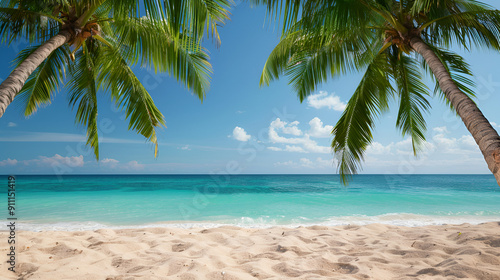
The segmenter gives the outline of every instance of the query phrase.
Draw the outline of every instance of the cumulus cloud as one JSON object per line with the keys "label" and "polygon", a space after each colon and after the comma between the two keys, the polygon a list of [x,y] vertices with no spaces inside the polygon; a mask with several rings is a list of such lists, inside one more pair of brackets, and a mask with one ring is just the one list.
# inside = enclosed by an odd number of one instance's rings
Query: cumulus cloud
{"label": "cumulus cloud", "polygon": [[12,159],[8,158],[8,159],[0,161],[0,166],[12,166],[17,165],[18,161],[16,159]]}
{"label": "cumulus cloud", "polygon": [[129,171],[134,171],[143,170],[145,166],[136,161],[131,161],[126,163],[122,163],[119,161],[115,159],[110,158],[106,158],[101,160],[99,162],[101,166],[113,169]]}
{"label": "cumulus cloud", "polygon": [[118,160],[110,158],[105,158],[101,160],[100,159],[100,164],[106,167],[115,168],[118,166],[119,162]]}
{"label": "cumulus cloud", "polygon": [[245,142],[249,140],[250,140],[251,136],[248,134],[246,132],[243,128],[236,126],[233,131],[233,133],[232,137],[236,140],[240,141]]}
{"label": "cumulus cloud", "polygon": [[285,149],[284,150],[284,151],[293,152],[307,153],[304,149],[298,146],[294,146],[286,145]]}
{"label": "cumulus cloud", "polygon": [[325,107],[332,109],[336,111],[344,111],[346,107],[346,103],[342,102],[339,97],[334,95],[334,94],[329,95],[328,93],[324,91],[320,91],[318,94],[314,94],[310,95],[307,99],[308,106],[311,107],[318,109]]}
{"label": "cumulus cloud", "polygon": [[434,132],[443,134],[448,133],[447,127],[443,126],[444,127],[437,127],[433,128],[433,130]]}
{"label": "cumulus cloud", "polygon": [[65,165],[71,167],[82,167],[84,164],[83,155],[78,156],[78,157],[74,156],[70,157],[64,157],[58,154],[57,154],[52,157],[47,157],[41,156],[40,155],[39,160],[41,164],[46,164],[51,166],[60,165]]}
{"label": "cumulus cloud", "polygon": [[444,126],[440,128],[436,128],[433,130],[437,133],[432,138],[432,139],[437,148],[443,153],[458,154],[474,153],[479,151],[474,139],[471,135],[464,135],[459,138],[450,137],[448,136],[449,132]]}
{"label": "cumulus cloud", "polygon": [[78,156],[64,157],[56,153],[53,157],[41,156],[37,157],[39,158],[24,160],[10,159],[10,158],[0,161],[0,166],[15,166],[19,164],[21,168],[28,167],[31,169],[35,170],[47,168],[59,168],[70,167],[75,168],[84,166],[84,159],[83,155]]}
{"label": "cumulus cloud", "polygon": [[305,149],[306,150],[315,153],[325,153],[323,154],[331,153],[331,147],[318,145],[318,143],[310,138],[307,134],[304,138],[303,146]]}
{"label": "cumulus cloud", "polygon": [[13,122],[10,122],[6,125],[9,127],[16,127],[17,125],[17,124]]}
{"label": "cumulus cloud", "polygon": [[308,133],[311,137],[323,138],[327,138],[331,136],[331,131],[333,130],[333,126],[327,125],[323,125],[323,123],[318,117],[314,117],[309,123],[310,127],[310,129]]}
{"label": "cumulus cloud", "polygon": [[[450,133],[446,126],[438,127],[433,128],[434,134],[432,137],[430,142],[425,142],[422,149],[419,154],[423,155],[436,154],[454,154],[461,155],[477,153],[479,150],[475,141],[471,135],[464,135],[459,138],[451,137],[449,135]],[[374,142],[367,148],[366,155],[371,156],[398,155],[413,156],[412,138],[408,137],[396,143],[392,142],[386,145],[384,145],[378,142]]]}
{"label": "cumulus cloud", "polygon": [[292,145],[286,145],[285,148],[273,147],[275,146],[268,147],[266,148],[272,151],[279,151],[292,152],[307,153],[309,153],[302,148],[303,147]]}
{"label": "cumulus cloud", "polygon": [[277,162],[273,165],[276,166],[281,166],[296,167],[297,165],[296,163],[290,160],[289,161],[281,162]]}
{"label": "cumulus cloud", "polygon": [[299,136],[303,134],[301,130],[297,127],[300,123],[297,121],[292,122],[288,124],[289,123],[280,120],[280,118],[276,118],[273,122],[272,121],[270,126],[276,129],[280,129],[284,134],[288,134],[296,136]]}
{"label": "cumulus cloud", "polygon": [[144,165],[139,163],[136,161],[131,161],[126,164],[122,166],[123,169],[131,171],[135,171],[142,170],[144,169]]}
{"label": "cumulus cloud", "polygon": [[321,168],[322,167],[333,167],[335,162],[334,161],[333,159],[326,159],[326,160],[322,158],[318,157],[316,160],[316,164]]}
{"label": "cumulus cloud", "polygon": [[[277,151],[300,152],[305,153],[309,152],[316,153],[330,153],[331,148],[329,147],[319,145],[316,141],[312,140],[310,134],[305,134],[301,137],[288,137],[280,136],[278,132],[286,134],[285,131],[289,133],[287,134],[292,134],[290,130],[286,130],[292,127],[296,127],[299,123],[297,122],[293,122],[289,124],[280,120],[279,117],[270,123],[268,134],[269,136],[269,141],[274,144],[289,144],[284,147],[285,148],[273,147],[269,150]],[[297,127],[297,131],[299,131],[301,135],[303,133]],[[298,136],[297,133],[295,133],[295,136]],[[322,122],[318,119],[320,123]]]}
{"label": "cumulus cloud", "polygon": [[393,143],[388,144],[390,145],[385,146],[382,144],[378,142],[372,142],[370,146],[368,146],[366,153],[370,155],[379,155],[390,154],[393,146]]}
{"label": "cumulus cloud", "polygon": [[466,146],[470,146],[477,147],[477,144],[474,138],[470,135],[463,135],[459,140],[460,143]]}

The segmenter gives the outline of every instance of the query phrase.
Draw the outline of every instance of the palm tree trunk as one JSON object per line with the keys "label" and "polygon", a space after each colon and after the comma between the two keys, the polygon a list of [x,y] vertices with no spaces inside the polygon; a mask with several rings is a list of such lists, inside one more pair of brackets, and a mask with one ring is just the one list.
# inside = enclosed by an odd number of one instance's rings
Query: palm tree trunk
{"label": "palm tree trunk", "polygon": [[464,93],[457,86],[452,79],[449,73],[439,58],[429,46],[418,37],[413,37],[410,43],[413,49],[423,57],[438,81],[440,86],[446,97],[451,103],[478,145],[490,170],[494,175],[500,186],[500,137],[495,129],[491,125],[473,101]]}
{"label": "palm tree trunk", "polygon": [[57,35],[53,37],[43,44],[23,61],[0,85],[0,118],[2,117],[6,109],[14,99],[16,95],[22,88],[30,75],[52,52],[67,42],[71,37],[70,31],[63,30]]}

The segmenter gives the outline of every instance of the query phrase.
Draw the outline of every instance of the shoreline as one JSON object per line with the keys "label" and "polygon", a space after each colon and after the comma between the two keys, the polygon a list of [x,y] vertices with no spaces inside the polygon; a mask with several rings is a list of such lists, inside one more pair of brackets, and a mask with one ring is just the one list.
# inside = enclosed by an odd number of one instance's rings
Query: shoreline
{"label": "shoreline", "polygon": [[[332,227],[316,226],[289,228],[278,226],[270,228],[244,228],[229,226],[208,229],[198,228],[185,229],[164,227],[127,229],[102,229],[91,231],[54,231],[34,232],[21,230],[17,232],[19,262],[16,267],[18,279],[170,279],[348,279],[432,279],[442,277],[449,279],[500,279],[500,221],[476,225],[466,224],[410,227],[375,224],[360,226],[353,225]],[[1,261],[0,270],[7,271],[7,264]],[[0,239],[4,239],[7,233],[0,231]]]}
{"label": "shoreline", "polygon": [[[314,221],[303,220],[300,222],[294,222],[282,223],[262,221],[260,218],[254,219],[248,217],[220,220],[208,220],[198,221],[194,220],[180,221],[166,221],[137,224],[108,224],[100,222],[89,221],[83,222],[44,222],[18,220],[16,223],[18,230],[35,232],[46,231],[89,231],[103,229],[111,229],[115,230],[128,229],[143,229],[161,227],[186,229],[201,228],[205,229],[229,226],[252,229],[264,229],[273,227],[294,228],[300,227],[321,226],[333,227],[353,225],[354,226],[363,226],[373,224],[381,224],[394,226],[413,227],[469,224],[476,225],[493,222],[500,222],[500,217],[496,216],[479,216],[475,215],[453,216],[422,215],[405,213],[397,214],[386,214],[375,216],[369,216],[359,215],[355,216],[333,217],[325,221],[314,222]],[[7,224],[7,219],[2,222]],[[5,229],[0,229],[1,233]]]}

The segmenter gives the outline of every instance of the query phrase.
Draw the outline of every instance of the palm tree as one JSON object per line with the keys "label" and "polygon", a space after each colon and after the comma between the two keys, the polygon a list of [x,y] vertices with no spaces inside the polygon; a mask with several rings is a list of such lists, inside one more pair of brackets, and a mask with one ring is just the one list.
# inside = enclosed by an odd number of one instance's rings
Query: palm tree
{"label": "palm tree", "polygon": [[[200,44],[204,31],[220,42],[216,28],[229,17],[230,0],[172,0],[168,1],[148,0],[4,0],[0,2],[0,35],[5,43],[10,43],[24,37],[32,44],[19,53],[15,61],[16,67],[0,86],[0,118],[4,113],[7,107],[15,98],[23,102],[25,116],[31,116],[39,107],[50,103],[55,92],[62,86],[67,87],[71,106],[76,107],[76,122],[87,127],[87,144],[93,148],[96,158],[99,158],[97,122],[97,91],[102,90],[108,93],[117,106],[124,110],[129,121],[129,129],[133,129],[155,144],[155,158],[158,148],[156,129],[165,124],[164,117],[155,105],[152,98],[130,68],[135,65],[154,67],[155,71],[168,72],[203,100],[209,86],[211,68],[207,52]],[[146,16],[141,16],[141,10],[146,10]]]}
{"label": "palm tree", "polygon": [[334,128],[332,146],[338,160],[338,169],[344,183],[360,168],[365,151],[371,142],[375,118],[388,109],[389,100],[395,96],[399,102],[399,106],[396,126],[401,130],[402,134],[411,136],[414,155],[420,150],[425,142],[426,123],[422,113],[430,109],[429,90],[423,82],[424,72],[432,73],[436,84],[434,93],[443,98],[460,117],[478,145],[490,169],[500,186],[500,137],[483,115],[472,99],[474,97],[472,75],[469,66],[462,57],[450,50],[450,46],[458,46],[470,51],[472,47],[500,50],[500,12],[485,4],[474,0],[364,0],[352,1],[330,0],[252,0],[257,4],[265,4],[272,17],[283,21],[282,39],[269,56],[263,70],[260,85],[266,85],[283,74],[287,75],[301,102],[321,83],[332,77],[351,72],[364,70],[364,74],[360,83],[350,99],[344,112]]}

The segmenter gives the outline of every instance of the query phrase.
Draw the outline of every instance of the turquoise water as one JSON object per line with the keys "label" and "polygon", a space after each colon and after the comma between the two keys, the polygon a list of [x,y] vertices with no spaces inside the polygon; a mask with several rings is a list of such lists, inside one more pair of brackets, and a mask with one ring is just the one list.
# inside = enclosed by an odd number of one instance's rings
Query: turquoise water
{"label": "turquoise water", "polygon": [[492,175],[360,175],[347,187],[341,186],[338,175],[249,175],[227,176],[194,175],[124,175],[110,176],[87,175],[83,176],[16,176],[17,192],[17,213],[18,221],[24,229],[36,230],[57,229],[89,229],[103,227],[136,227],[164,224],[186,227],[193,226],[213,226],[228,224],[250,227],[263,227],[277,225],[291,226],[317,224],[333,225],[346,224],[363,224],[377,222],[410,226],[449,223],[500,221],[500,189]]}

